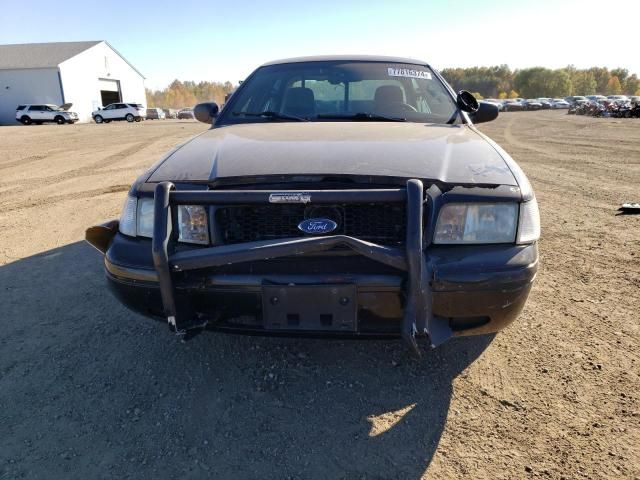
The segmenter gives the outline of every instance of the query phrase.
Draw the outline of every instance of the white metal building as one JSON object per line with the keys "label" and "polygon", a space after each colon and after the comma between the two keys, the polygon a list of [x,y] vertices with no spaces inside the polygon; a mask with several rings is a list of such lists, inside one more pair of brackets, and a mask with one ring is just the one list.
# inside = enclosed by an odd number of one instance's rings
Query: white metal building
{"label": "white metal building", "polygon": [[125,59],[106,41],[89,41],[4,45],[0,45],[0,125],[17,125],[15,118],[16,107],[21,103],[61,105],[67,103],[73,104],[70,110],[77,112],[81,121],[91,121],[91,112],[102,106],[117,102],[141,103],[146,109],[146,99],[143,75]]}

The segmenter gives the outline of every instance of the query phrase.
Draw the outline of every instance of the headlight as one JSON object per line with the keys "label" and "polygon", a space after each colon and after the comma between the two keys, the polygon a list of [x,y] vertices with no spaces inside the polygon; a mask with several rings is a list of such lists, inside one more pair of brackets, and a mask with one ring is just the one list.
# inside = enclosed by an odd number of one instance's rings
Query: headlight
{"label": "headlight", "polygon": [[119,225],[119,230],[122,234],[135,237],[136,235],[136,216],[137,200],[135,196],[127,195],[124,207],[120,218]]}
{"label": "headlight", "polygon": [[185,205],[178,205],[178,218],[179,236],[178,240],[182,242],[201,244],[209,244],[209,237],[207,215],[205,208],[201,206]]}
{"label": "headlight", "polygon": [[541,231],[539,211],[537,202],[534,196],[532,200],[522,203],[520,209],[520,215],[517,239],[517,243],[522,244],[535,242],[539,239]]}
{"label": "headlight", "polygon": [[518,219],[518,203],[450,203],[444,205],[439,212],[434,239],[435,244],[474,244],[511,243],[515,242]]}
{"label": "headlight", "polygon": [[[120,220],[119,227],[120,232],[125,235],[152,238],[154,227],[154,213],[155,203],[153,198],[147,197],[137,198],[128,194]],[[178,209],[178,241],[187,243],[204,244],[209,244],[208,222],[206,209],[202,206],[180,205]]]}

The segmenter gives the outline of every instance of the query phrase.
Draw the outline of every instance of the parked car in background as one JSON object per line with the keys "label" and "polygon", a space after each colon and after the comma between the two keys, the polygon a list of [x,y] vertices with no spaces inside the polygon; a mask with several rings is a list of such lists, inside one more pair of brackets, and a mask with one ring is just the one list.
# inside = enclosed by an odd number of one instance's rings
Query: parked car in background
{"label": "parked car in background", "polygon": [[585,97],[592,102],[600,102],[608,98],[602,95],[590,95]]}
{"label": "parked car in background", "polygon": [[564,98],[564,100],[570,104],[571,106],[579,104],[588,103],[589,101],[586,97],[582,96],[569,96]]}
{"label": "parked car in background", "polygon": [[606,97],[608,98],[607,99],[614,101],[617,103],[624,103],[629,101],[629,98],[625,95],[610,95]]}
{"label": "parked car in background", "polygon": [[163,110],[165,114],[165,118],[170,119],[176,119],[178,111],[175,109],[163,109]]}
{"label": "parked car in background", "polygon": [[78,114],[67,110],[73,105],[69,103],[61,106],[57,106],[52,104],[29,104],[19,105],[16,110],[16,120],[25,125],[35,124],[39,125],[45,123],[72,124],[78,121]]}
{"label": "parked car in background", "polygon": [[183,109],[182,109],[178,112],[177,117],[179,119],[195,119],[194,112],[193,114],[193,109],[187,108]]}
{"label": "parked car in background", "polygon": [[522,103],[525,110],[539,110],[543,108],[542,104],[539,101],[535,99],[528,99],[523,102]]}
{"label": "parked car in background", "polygon": [[[434,348],[454,336],[492,333],[503,329],[521,313],[535,278],[538,264],[539,212],[533,189],[518,164],[474,125],[497,118],[498,109],[462,90],[457,94],[428,63],[401,58],[337,56],[276,61],[259,67],[236,91],[222,112],[215,103],[199,104],[194,112],[199,121],[214,125],[157,163],[131,185],[120,219],[87,229],[86,239],[104,254],[102,262],[110,289],[125,306],[166,324],[184,339],[207,328],[231,332],[367,338],[402,337],[413,352],[419,353],[418,336]],[[327,91],[332,92],[332,101],[324,100]]]}
{"label": "parked car in background", "polygon": [[552,100],[553,99],[544,97],[542,98],[535,99],[541,104],[542,108],[543,109],[551,109],[552,107]]}
{"label": "parked car in background", "polygon": [[503,111],[520,111],[524,110],[524,106],[522,102],[518,101],[515,99],[508,99],[510,100],[505,100],[503,103]]}
{"label": "parked car in background", "polygon": [[640,103],[640,96],[633,95],[628,97],[630,102],[635,103]]}
{"label": "parked car in background", "polygon": [[146,120],[165,119],[166,117],[165,113],[162,109],[158,108],[148,108],[146,111]]}
{"label": "parked car in background", "polygon": [[502,100],[490,98],[491,99],[485,99],[481,101],[488,103],[489,103],[496,106],[500,112],[501,111],[503,110],[503,102]]}
{"label": "parked car in background", "polygon": [[571,106],[570,105],[566,100],[559,98],[554,98],[556,99],[552,99],[552,104],[551,104],[553,109],[567,109]]}
{"label": "parked car in background", "polygon": [[92,113],[92,117],[97,124],[108,123],[111,121],[116,121],[125,120],[129,122],[138,122],[142,120],[146,117],[146,111],[141,104],[133,103],[114,103],[102,108],[100,108]]}

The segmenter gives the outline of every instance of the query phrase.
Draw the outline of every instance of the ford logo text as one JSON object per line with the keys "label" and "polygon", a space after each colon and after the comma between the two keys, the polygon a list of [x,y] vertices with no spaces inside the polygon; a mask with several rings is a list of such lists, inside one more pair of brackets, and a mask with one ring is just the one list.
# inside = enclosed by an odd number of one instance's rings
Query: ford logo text
{"label": "ford logo text", "polygon": [[306,233],[319,235],[329,233],[333,231],[338,227],[337,223],[329,219],[317,218],[307,219],[303,221],[298,225],[298,229]]}

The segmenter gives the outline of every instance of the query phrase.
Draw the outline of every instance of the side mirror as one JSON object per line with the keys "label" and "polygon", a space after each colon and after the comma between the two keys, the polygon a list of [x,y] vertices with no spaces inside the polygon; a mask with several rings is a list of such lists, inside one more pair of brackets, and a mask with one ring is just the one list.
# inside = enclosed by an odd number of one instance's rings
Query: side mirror
{"label": "side mirror", "polygon": [[484,102],[479,102],[479,107],[475,112],[470,114],[470,118],[474,124],[488,122],[498,118],[499,110],[497,106],[493,104]]}
{"label": "side mirror", "polygon": [[469,92],[465,90],[462,90],[458,92],[456,103],[457,102],[457,107],[461,110],[468,113],[474,113],[478,110],[479,106],[477,99]]}
{"label": "side mirror", "polygon": [[194,107],[194,115],[198,121],[209,124],[213,123],[214,118],[218,115],[219,109],[218,105],[213,102],[206,102],[198,104]]}

